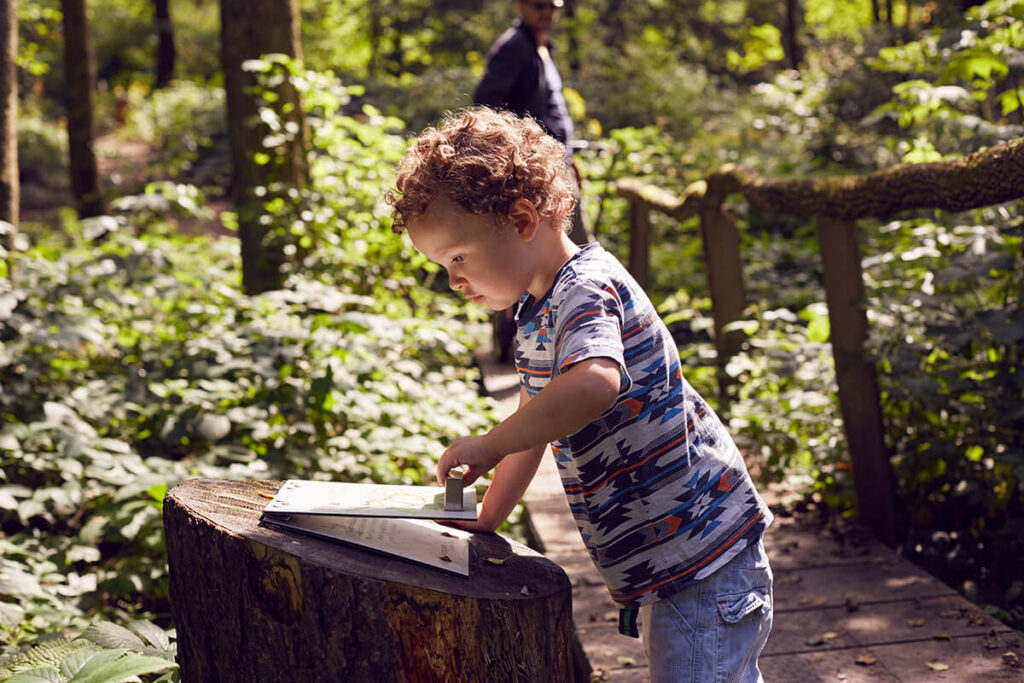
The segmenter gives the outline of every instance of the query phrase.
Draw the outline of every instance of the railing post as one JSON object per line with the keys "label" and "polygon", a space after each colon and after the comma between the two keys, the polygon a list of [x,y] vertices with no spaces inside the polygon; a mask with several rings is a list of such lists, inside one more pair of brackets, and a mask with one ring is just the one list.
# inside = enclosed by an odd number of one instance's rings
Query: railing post
{"label": "railing post", "polygon": [[[744,331],[737,329],[724,331],[725,327],[731,323],[741,320],[746,303],[739,242],[739,232],[733,219],[724,210],[719,200],[706,202],[700,213],[701,235],[706,267],[706,273],[712,304],[716,350],[720,367],[724,367],[729,358],[738,352],[745,338]],[[722,389],[724,395],[724,377]]]}
{"label": "railing post", "polygon": [[893,476],[885,443],[875,363],[867,358],[864,347],[868,332],[861,255],[855,221],[819,216],[817,220],[818,236],[822,259],[824,284],[831,328],[831,341],[835,364],[840,406],[849,449],[860,518],[885,544],[894,545],[896,538],[896,527]]}
{"label": "railing post", "polygon": [[628,269],[640,286],[646,291],[650,283],[649,267],[650,205],[641,199],[629,198],[629,246]]}

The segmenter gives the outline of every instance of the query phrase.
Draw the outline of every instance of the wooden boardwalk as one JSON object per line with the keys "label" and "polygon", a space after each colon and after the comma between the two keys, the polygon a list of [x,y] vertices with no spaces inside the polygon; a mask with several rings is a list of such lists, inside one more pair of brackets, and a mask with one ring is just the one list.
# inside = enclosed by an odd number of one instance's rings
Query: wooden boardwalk
{"label": "wooden boardwalk", "polygon": [[[810,520],[800,520],[780,510],[765,539],[774,572],[775,618],[772,634],[759,662],[766,682],[797,683],[825,681],[926,682],[1024,681],[1024,669],[1013,662],[1024,661],[1024,637],[962,598],[954,590],[879,543],[860,527],[824,528]],[[573,583],[573,608],[576,631],[592,671],[591,680],[619,683],[648,681],[646,662],[641,643],[617,633],[617,611],[585,550],[566,503],[553,459],[546,456],[524,499],[536,548],[564,568]],[[518,380],[513,369],[480,357],[486,391],[498,401],[500,414],[508,415],[517,405]],[[765,498],[772,504],[772,491]]]}

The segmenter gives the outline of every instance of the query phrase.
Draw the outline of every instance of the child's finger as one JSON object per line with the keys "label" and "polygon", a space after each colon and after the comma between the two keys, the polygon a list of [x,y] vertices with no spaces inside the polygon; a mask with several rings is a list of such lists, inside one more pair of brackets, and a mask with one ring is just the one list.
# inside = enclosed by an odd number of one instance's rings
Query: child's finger
{"label": "child's finger", "polygon": [[462,476],[462,480],[463,486],[470,485],[480,477],[482,473],[478,471],[474,468],[470,466],[466,470]]}

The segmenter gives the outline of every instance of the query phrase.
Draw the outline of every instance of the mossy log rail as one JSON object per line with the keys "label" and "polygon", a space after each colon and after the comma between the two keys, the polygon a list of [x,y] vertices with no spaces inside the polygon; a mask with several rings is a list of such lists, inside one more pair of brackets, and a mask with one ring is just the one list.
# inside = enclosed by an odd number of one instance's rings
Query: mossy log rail
{"label": "mossy log rail", "polygon": [[563,569],[532,550],[493,534],[475,534],[470,542],[470,577],[465,578],[354,547],[262,526],[259,515],[282,481],[221,481],[196,479],[180,483],[165,496],[164,513],[172,609],[176,626],[182,679],[191,683],[361,681],[385,682],[573,680],[571,586]]}
{"label": "mossy log rail", "polygon": [[850,452],[861,518],[885,543],[893,544],[897,538],[892,477],[884,441],[876,368],[864,350],[868,330],[856,219],[891,216],[907,210],[927,208],[956,212],[1024,199],[1024,136],[956,160],[900,165],[863,175],[805,179],[770,179],[749,168],[727,164],[688,186],[680,197],[631,177],[616,181],[617,194],[630,202],[629,269],[645,288],[649,283],[650,211],[658,211],[682,222],[698,215],[714,319],[714,338],[720,367],[742,347],[744,332],[732,323],[741,320],[746,303],[737,225],[724,204],[726,196],[739,193],[752,205],[775,212],[816,217],[840,404]]}

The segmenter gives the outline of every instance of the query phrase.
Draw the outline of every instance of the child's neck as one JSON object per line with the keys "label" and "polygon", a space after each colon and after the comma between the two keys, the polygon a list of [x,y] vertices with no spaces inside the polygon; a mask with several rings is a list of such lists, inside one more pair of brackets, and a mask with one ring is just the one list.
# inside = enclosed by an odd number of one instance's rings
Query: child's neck
{"label": "child's neck", "polygon": [[536,299],[540,298],[550,289],[559,270],[571,257],[579,251],[579,247],[569,239],[568,235],[563,230],[547,232],[542,228],[539,236],[543,239],[538,245],[538,258],[534,276],[528,289],[529,293]]}

